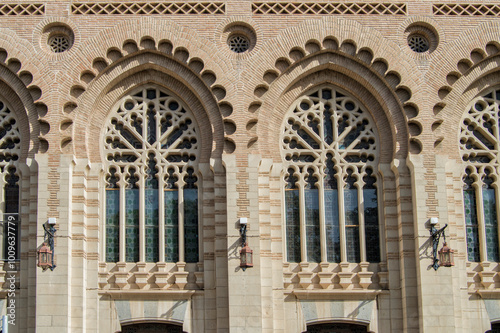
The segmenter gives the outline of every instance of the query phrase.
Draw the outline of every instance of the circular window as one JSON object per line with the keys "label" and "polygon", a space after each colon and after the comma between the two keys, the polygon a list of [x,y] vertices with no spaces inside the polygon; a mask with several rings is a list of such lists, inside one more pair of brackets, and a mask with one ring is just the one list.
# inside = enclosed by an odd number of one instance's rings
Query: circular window
{"label": "circular window", "polygon": [[75,37],[72,29],[64,23],[55,22],[45,26],[42,31],[41,40],[41,44],[42,48],[48,52],[58,54],[64,53],[70,50],[74,43]]}
{"label": "circular window", "polygon": [[66,36],[61,35],[57,35],[49,38],[48,43],[51,50],[55,53],[60,53],[65,51],[69,49],[70,45],[70,41],[68,37]]}
{"label": "circular window", "polygon": [[226,44],[229,49],[233,55],[236,54],[236,56],[243,56],[248,54],[252,51],[256,44],[257,36],[255,30],[251,26],[246,23],[242,22],[234,22],[226,26],[222,32],[220,42]]}
{"label": "circular window", "polygon": [[409,49],[415,53],[415,56],[419,57],[423,56],[425,57],[435,51],[438,46],[439,42],[439,36],[437,30],[430,24],[426,22],[416,22],[411,24],[405,29],[404,34],[404,39],[401,39],[402,45],[405,41]]}
{"label": "circular window", "polygon": [[423,36],[418,34],[414,35],[412,35],[408,37],[408,45],[412,51],[419,53],[421,53],[425,52],[429,50],[429,43],[427,39]]}
{"label": "circular window", "polygon": [[231,36],[228,41],[228,44],[231,50],[232,51],[238,53],[242,53],[248,50],[250,46],[250,44],[249,40],[245,36],[239,35],[234,35],[236,36]]}

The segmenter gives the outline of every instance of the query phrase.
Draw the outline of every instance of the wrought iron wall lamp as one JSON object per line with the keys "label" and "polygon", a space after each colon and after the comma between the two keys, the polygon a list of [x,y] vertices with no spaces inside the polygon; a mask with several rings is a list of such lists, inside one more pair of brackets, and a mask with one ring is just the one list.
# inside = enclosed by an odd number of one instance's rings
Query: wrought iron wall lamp
{"label": "wrought iron wall lamp", "polygon": [[240,251],[240,266],[244,272],[248,267],[253,267],[253,252],[248,245],[246,237],[247,226],[248,222],[247,218],[240,218],[240,234],[242,241],[242,248]]}
{"label": "wrought iron wall lamp", "polygon": [[56,266],[54,263],[54,239],[57,229],[55,228],[56,220],[55,218],[49,218],[47,223],[43,224],[44,232],[44,241],[42,245],[37,252],[38,252],[38,267],[41,267],[44,271],[49,268],[52,272]]}
{"label": "wrought iron wall lamp", "polygon": [[[429,222],[430,224],[430,233],[432,241],[432,247],[433,263],[432,267],[436,270],[441,266],[449,267],[454,265],[454,251],[447,246],[445,232],[444,232],[448,225],[447,223],[441,228],[439,230],[435,227],[438,222],[438,218],[431,218]],[[443,247],[438,252],[437,250],[441,236],[442,234],[444,241]],[[437,257],[439,253],[439,260]]]}

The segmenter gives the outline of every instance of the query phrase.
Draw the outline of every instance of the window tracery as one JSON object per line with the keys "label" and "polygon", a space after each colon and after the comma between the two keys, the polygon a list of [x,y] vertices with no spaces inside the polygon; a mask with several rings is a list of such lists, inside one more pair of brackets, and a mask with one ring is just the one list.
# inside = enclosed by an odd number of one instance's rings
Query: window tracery
{"label": "window tracery", "polygon": [[287,167],[284,179],[285,187],[286,261],[291,262],[380,262],[376,166],[377,153],[376,132],[371,118],[358,101],[336,88],[329,86],[324,86],[300,97],[292,106],[285,121],[282,139],[282,155]]}
{"label": "window tracery", "polygon": [[493,89],[487,93],[474,99],[461,125],[460,140],[460,148],[465,167],[463,178],[463,192],[467,245],[467,253],[469,262],[481,262],[485,261],[500,262],[499,253],[498,222],[497,210],[498,186],[498,169],[500,165],[499,142],[500,138],[499,129],[499,123],[500,89]]}
{"label": "window tracery", "polygon": [[106,182],[106,246],[105,261],[113,262],[198,262],[198,177],[196,172],[197,166],[198,146],[196,125],[188,108],[176,97],[170,93],[158,88],[146,87],[135,93],[122,98],[108,121],[105,131],[104,149],[107,167]]}

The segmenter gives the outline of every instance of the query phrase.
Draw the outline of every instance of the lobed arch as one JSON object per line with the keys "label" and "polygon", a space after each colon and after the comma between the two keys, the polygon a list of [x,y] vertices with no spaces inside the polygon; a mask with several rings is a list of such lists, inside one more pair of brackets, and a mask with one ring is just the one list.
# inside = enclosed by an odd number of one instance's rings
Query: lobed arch
{"label": "lobed arch", "polygon": [[[74,132],[73,148],[77,156],[87,155],[93,161],[100,161],[98,148],[89,141],[100,136],[104,123],[114,104],[124,95],[130,91],[142,85],[156,85],[174,93],[189,106],[201,130],[200,136],[202,143],[200,161],[206,161],[215,154],[221,154],[222,150],[223,127],[217,99],[200,77],[174,59],[152,52],[144,52],[126,58],[108,69],[84,92],[78,100],[79,107],[74,111]],[[210,124],[210,126],[200,126],[203,124]]]}
{"label": "lobed arch", "polygon": [[[61,111],[62,116],[58,127],[62,136],[60,145],[63,152],[73,151],[82,157],[82,147],[75,147],[77,122],[81,113],[86,114],[88,110],[88,103],[92,104],[101,96],[101,92],[109,89],[113,85],[112,81],[119,81],[135,71],[156,68],[159,72],[168,73],[191,90],[203,104],[216,134],[224,133],[224,126],[219,127],[220,119],[233,111],[233,105],[226,96],[235,95],[229,91],[235,87],[229,84],[227,78],[220,78],[217,74],[230,72],[231,62],[221,61],[220,57],[213,57],[213,47],[191,30],[171,21],[148,17],[143,17],[138,19],[121,23],[115,27],[103,31],[94,37],[79,45],[74,45],[70,51],[78,50],[73,58],[61,60],[72,64],[69,71],[61,82],[62,90],[67,92],[66,101]],[[129,31],[125,39],[122,31]],[[219,147],[214,147],[214,151],[219,151]]]}
{"label": "lobed arch", "polygon": [[43,153],[47,151],[49,145],[46,136],[50,129],[49,121],[47,117],[48,108],[44,99],[47,96],[41,93],[47,89],[47,83],[43,81],[43,69],[45,64],[36,57],[29,57],[27,56],[34,53],[32,44],[24,39],[19,37],[15,32],[9,29],[2,28],[0,31],[0,78],[4,100],[8,102],[19,120],[23,122],[20,126],[23,144],[21,160],[28,157],[33,158],[36,153]]}
{"label": "lobed arch", "polygon": [[[210,68],[211,72],[224,73],[230,69],[230,64],[213,56],[213,45],[200,38],[197,33],[170,20],[153,17],[143,17],[136,19],[128,20],[108,29],[102,31],[94,37],[79,45],[73,45],[78,50],[73,58],[66,60],[77,65],[70,68],[69,77],[73,79],[71,85],[81,82],[88,83],[81,79],[81,74],[87,71],[93,73],[96,77],[100,70],[92,67],[97,59],[104,60],[104,65],[108,66],[122,57],[143,50],[156,51],[173,57],[177,54],[181,61],[189,65],[202,60],[203,68]],[[122,35],[124,30],[128,32],[126,38]],[[96,55],[101,55],[99,59]]]}
{"label": "lobed arch", "polygon": [[47,106],[42,102],[37,102],[41,96],[41,91],[37,86],[29,84],[33,81],[33,76],[29,71],[21,70],[22,66],[20,61],[15,58],[9,58],[6,51],[0,48],[0,54],[6,57],[7,59],[0,63],[0,99],[5,103],[7,103],[17,119],[21,137],[21,152],[20,161],[25,161],[28,157],[32,159],[37,152],[45,152],[48,148],[48,143],[43,137],[48,131],[50,126],[47,121],[43,118],[47,113]]}
{"label": "lobed arch", "polygon": [[32,126],[25,106],[21,99],[10,86],[5,83],[1,78],[0,80],[0,101],[6,104],[11,112],[13,112],[17,123],[17,127],[20,133],[20,153],[19,160],[24,162],[29,157],[33,157],[35,149],[35,140],[32,139],[38,136],[32,132]]}
{"label": "lobed arch", "polygon": [[[416,66],[415,61],[410,55],[398,52],[398,61],[393,63],[386,59],[394,58],[393,49],[399,49],[399,46],[385,39],[376,31],[349,20],[328,18],[322,18],[313,22],[307,21],[307,29],[301,24],[296,27],[285,30],[279,36],[265,44],[262,49],[269,53],[265,60],[255,64],[256,72],[261,74],[260,78],[254,77],[252,81],[254,88],[252,96],[248,96],[251,101],[248,106],[247,133],[249,137],[247,146],[267,149],[273,143],[266,139],[262,140],[262,136],[269,132],[268,115],[284,114],[277,110],[274,102],[282,98],[281,93],[290,90],[295,81],[303,80],[313,71],[319,72],[327,68],[347,78],[355,76],[359,87],[366,87],[366,96],[370,95],[379,100],[379,104],[384,105],[384,116],[390,124],[390,129],[394,144],[391,149],[398,152],[393,157],[405,157],[409,152],[419,154],[422,149],[422,143],[418,137],[422,132],[418,106],[412,100],[413,90],[418,91],[422,79],[412,67]],[[371,39],[365,39],[365,45],[360,45],[359,38],[363,35],[370,35]],[[364,96],[360,95],[359,100],[363,101]],[[265,122],[258,121],[266,118]]]}
{"label": "lobed arch", "polygon": [[[460,131],[460,126],[467,113],[469,106],[473,99],[485,93],[493,87],[500,85],[500,80],[497,78],[500,73],[500,54],[496,54],[485,59],[471,69],[464,75],[457,79],[453,87],[448,90],[448,94],[440,101],[434,105],[434,111],[436,119],[432,127],[435,142],[434,146],[440,150],[444,154],[448,154],[450,158],[454,158],[461,160],[460,154],[457,143],[459,139]],[[452,133],[455,135],[444,135],[447,133]]]}
{"label": "lobed arch", "polygon": [[[443,154],[447,154],[452,158],[459,158],[457,142],[460,123],[466,111],[467,104],[482,91],[499,83],[491,74],[495,73],[500,63],[500,49],[498,25],[490,21],[465,31],[452,43],[445,48],[441,48],[436,54],[436,60],[431,66],[429,72],[437,79],[436,84],[437,88],[431,102],[434,118],[432,126],[432,132],[435,148],[439,149]],[[455,133],[456,135],[446,135],[446,133]]]}
{"label": "lobed arch", "polygon": [[[278,36],[266,41],[255,54],[253,61],[255,72],[262,74],[266,71],[273,68],[277,59],[285,58],[294,63],[307,56],[323,49],[332,49],[368,62],[378,59],[389,59],[395,56],[394,50],[399,50],[399,44],[385,38],[380,32],[373,28],[364,26],[359,22],[348,19],[329,16],[325,16],[310,20],[306,20],[297,25],[281,31]],[[401,73],[403,82],[421,81],[417,75],[409,69],[415,66],[412,53],[397,52],[398,61],[391,64],[391,70]],[[262,76],[258,76],[252,79],[256,86],[261,80]],[[371,60],[366,58],[366,52],[370,53]],[[267,55],[262,58],[261,53]]]}
{"label": "lobed arch", "polygon": [[283,120],[291,104],[304,92],[322,84],[330,84],[345,91],[361,102],[374,119],[378,119],[375,125],[380,137],[381,133],[391,138],[380,143],[380,163],[389,163],[395,158],[405,158],[409,150],[408,139],[409,133],[401,102],[396,94],[376,75],[369,69],[337,53],[326,51],[312,56],[290,69],[287,74],[279,77],[266,93],[266,96],[259,109],[259,118],[267,120],[257,128],[257,133],[263,144],[262,148],[271,156],[280,156],[277,145],[273,145],[273,142],[279,142]]}

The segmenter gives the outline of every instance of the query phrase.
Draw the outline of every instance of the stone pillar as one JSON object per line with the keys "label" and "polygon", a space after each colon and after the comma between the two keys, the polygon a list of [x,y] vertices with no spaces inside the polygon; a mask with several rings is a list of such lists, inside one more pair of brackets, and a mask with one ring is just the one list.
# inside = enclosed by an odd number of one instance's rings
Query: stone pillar
{"label": "stone pillar", "polygon": [[[258,209],[258,157],[240,154],[235,156],[225,156],[224,161],[226,169],[227,189],[228,193],[234,193],[234,196],[228,196],[227,201],[228,269],[229,315],[230,332],[262,332],[261,275],[261,267]],[[240,256],[239,252],[241,248],[240,227],[239,218],[248,218],[247,235],[247,241],[253,252],[253,259],[254,267],[248,268],[245,271],[239,267],[240,263]]]}
{"label": "stone pillar", "polygon": [[57,231],[54,244],[56,268],[52,271],[49,269],[43,272],[41,268],[36,268],[36,325],[36,332],[41,333],[61,332],[59,333],[71,332],[71,289],[72,281],[71,258],[72,248],[70,238],[72,187],[72,178],[73,164],[72,157],[68,155],[37,155],[35,158],[39,165],[38,208],[38,215],[37,246],[42,245],[44,238],[44,230],[43,226],[49,218],[57,218],[57,223],[56,227]]}
{"label": "stone pillar", "polygon": [[[435,228],[439,229],[449,222],[447,208],[446,178],[445,165],[447,158],[443,156],[433,156],[410,155],[408,161],[412,176],[414,228],[416,237],[415,243],[417,266],[417,279],[420,332],[426,332],[455,333],[455,308],[460,305],[455,303],[453,294],[461,288],[455,284],[454,273],[456,267],[441,267],[437,271],[433,269],[432,244],[429,228],[429,218],[437,217],[439,221]],[[453,226],[449,225],[445,232],[450,245],[454,246],[450,235],[456,233]],[[443,240],[441,239],[438,249],[443,246]]]}

